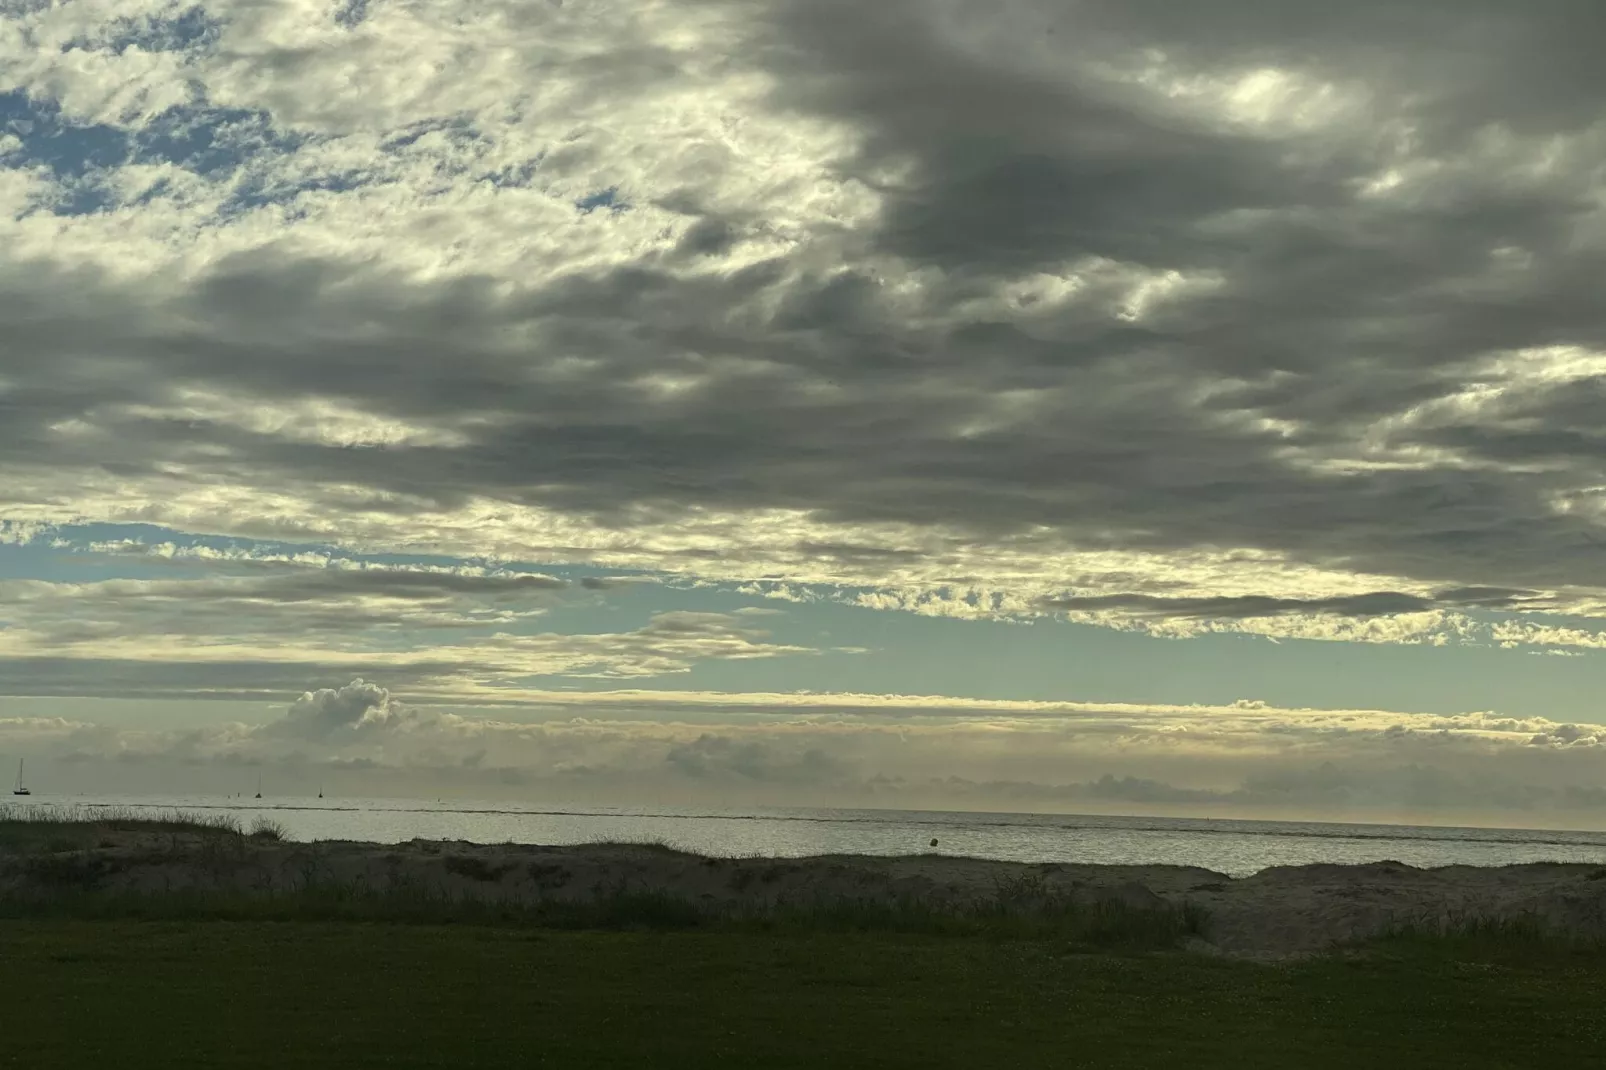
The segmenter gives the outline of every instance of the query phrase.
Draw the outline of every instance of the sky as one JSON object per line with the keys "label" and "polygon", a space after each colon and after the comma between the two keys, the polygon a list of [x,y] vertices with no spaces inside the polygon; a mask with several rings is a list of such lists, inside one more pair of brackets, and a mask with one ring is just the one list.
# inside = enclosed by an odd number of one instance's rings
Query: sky
{"label": "sky", "polygon": [[877,0],[0,0],[0,762],[24,757],[39,792],[306,792],[739,807],[833,805],[1606,827],[1606,216],[1606,10],[1595,0],[1351,0]]}

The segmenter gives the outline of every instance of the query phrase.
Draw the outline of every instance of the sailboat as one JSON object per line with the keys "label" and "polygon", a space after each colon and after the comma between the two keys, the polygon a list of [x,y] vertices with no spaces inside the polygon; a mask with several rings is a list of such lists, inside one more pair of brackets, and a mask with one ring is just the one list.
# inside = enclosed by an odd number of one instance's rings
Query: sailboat
{"label": "sailboat", "polygon": [[24,759],[19,758],[19,766],[15,786],[13,792],[13,796],[27,796],[31,795],[31,791],[24,785],[23,778],[23,771]]}
{"label": "sailboat", "polygon": [[257,791],[255,795],[256,799],[262,799],[261,786],[261,775],[259,772],[259,781],[257,787]]}

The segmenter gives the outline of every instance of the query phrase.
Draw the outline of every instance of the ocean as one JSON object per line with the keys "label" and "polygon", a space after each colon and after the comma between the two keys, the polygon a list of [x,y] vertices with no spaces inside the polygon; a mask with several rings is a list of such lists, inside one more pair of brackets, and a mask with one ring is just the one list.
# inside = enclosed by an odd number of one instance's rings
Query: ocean
{"label": "ocean", "polygon": [[1550,831],[1213,819],[829,809],[759,809],[740,811],[692,808],[522,806],[387,799],[254,799],[217,797],[36,797],[9,801],[17,807],[107,806],[156,812],[174,810],[232,814],[247,824],[260,817],[279,822],[295,840],[340,839],[392,843],[418,838],[497,843],[565,844],[609,840],[658,842],[702,854],[792,857],[822,854],[894,855],[927,852],[1013,861],[1112,864],[1172,864],[1198,866],[1237,877],[1272,866],[1393,860],[1420,867],[1550,861],[1606,863],[1606,832]]}

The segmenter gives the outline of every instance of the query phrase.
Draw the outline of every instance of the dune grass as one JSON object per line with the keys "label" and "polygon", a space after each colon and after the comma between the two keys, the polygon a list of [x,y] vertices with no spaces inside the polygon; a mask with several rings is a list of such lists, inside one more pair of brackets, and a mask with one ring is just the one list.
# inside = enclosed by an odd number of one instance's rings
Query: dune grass
{"label": "dune grass", "polygon": [[889,933],[1003,939],[1049,939],[1086,949],[1133,951],[1170,949],[1206,931],[1209,918],[1195,907],[1132,907],[1116,901],[1018,904],[999,899],[955,903],[909,896],[888,900],[840,897],[756,902],[692,900],[666,891],[620,885],[577,897],[507,900],[454,896],[430,887],[404,885],[382,890],[334,882],[317,882],[277,892],[195,889],[140,893],[97,890],[105,860],[92,855],[40,856],[24,862],[41,891],[0,896],[0,920],[108,920],[350,922],[562,930],[639,931],[702,931],[741,934],[782,933]]}
{"label": "dune grass", "polygon": [[1535,913],[1498,917],[1468,915],[1406,921],[1395,925],[1377,937],[1360,945],[1361,953],[1424,955],[1470,961],[1537,962],[1583,959],[1606,963],[1606,938],[1576,932],[1551,924]]}
{"label": "dune grass", "polygon": [[[0,863],[11,852],[11,867],[28,879],[25,886],[0,895],[0,919],[183,919],[321,922],[346,921],[540,928],[562,930],[713,930],[729,932],[876,932],[991,936],[995,938],[1050,937],[1094,949],[1157,949],[1174,947],[1203,932],[1208,920],[1198,908],[1083,901],[1051,891],[1040,878],[1026,877],[1000,882],[993,895],[967,902],[912,895],[810,898],[740,897],[733,900],[693,900],[666,890],[621,883],[580,895],[504,898],[492,887],[520,863],[463,853],[444,853],[440,862],[448,874],[487,885],[485,896],[456,894],[440,886],[402,879],[381,887],[323,878],[314,855],[305,859],[306,874],[294,888],[259,889],[185,887],[139,892],[118,889],[109,878],[146,859],[93,850],[112,832],[155,833],[154,851],[171,851],[192,866],[222,872],[242,861],[247,842],[286,839],[283,828],[260,820],[246,831],[232,817],[72,808],[0,807]],[[752,885],[767,886],[798,863],[780,860],[741,873]],[[524,864],[537,887],[562,864],[533,859]],[[615,845],[683,855],[668,844],[630,842]]]}
{"label": "dune grass", "polygon": [[[143,833],[172,836],[241,836],[247,834],[235,817],[227,814],[199,814],[177,810],[151,810],[115,807],[87,806],[24,805],[0,803],[0,851],[19,853],[82,850],[108,845],[107,833]],[[281,826],[277,831],[279,838],[284,838]]]}
{"label": "dune grass", "polygon": [[455,926],[308,923],[0,921],[0,990],[7,992],[2,1062],[41,1067],[498,1067],[516,1065],[601,1068],[1034,1067],[1278,1067],[1585,1067],[1606,1065],[1606,961],[1597,956],[1456,959],[1405,942],[1354,955],[1269,966],[1181,954],[1087,955],[1056,942],[879,932],[567,932]]}
{"label": "dune grass", "polygon": [[288,831],[282,823],[260,816],[253,820],[245,834],[248,838],[258,841],[282,842],[290,839]]}
{"label": "dune grass", "polygon": [[240,832],[240,822],[231,814],[206,814],[175,808],[155,808],[82,804],[24,804],[0,802],[0,826],[39,827],[56,827],[76,825],[101,825],[133,829],[148,828]]}
{"label": "dune grass", "polygon": [[9,846],[13,841],[26,845],[49,841],[51,837],[78,840],[103,831],[197,834],[233,834],[280,840],[289,838],[283,824],[258,816],[247,829],[232,813],[206,814],[181,809],[86,805],[49,805],[0,803],[0,847]]}
{"label": "dune grass", "polygon": [[[890,934],[1054,941],[1056,946],[1119,952],[1175,950],[1209,934],[1209,914],[1195,904],[1128,904],[1115,898],[1090,902],[1053,890],[1039,873],[999,881],[992,895],[964,902],[914,895],[692,900],[666,890],[622,883],[593,889],[589,895],[518,899],[456,894],[437,885],[403,881],[381,888],[320,878],[312,857],[302,884],[279,889],[190,888],[137,892],[115,889],[104,879],[135,860],[89,849],[110,846],[106,833],[153,833],[157,852],[169,847],[198,865],[238,863],[249,844],[287,840],[284,827],[260,817],[248,829],[232,816],[90,807],[0,806],[0,869],[10,853],[12,867],[30,879],[30,889],[0,894],[0,920],[336,922],[543,929],[562,931],[700,931],[739,934]],[[1493,919],[1470,915],[1403,921],[1366,945],[1368,954],[1390,949],[1453,957],[1589,954],[1606,959],[1606,940],[1584,940],[1549,927],[1537,915]],[[491,886],[522,864],[468,853],[442,853],[445,872]],[[736,891],[767,886],[797,867],[797,860],[754,858],[731,878]],[[539,889],[552,870],[569,877],[561,862],[532,860],[523,863]],[[683,855],[674,845],[653,841],[616,841],[612,845]]]}

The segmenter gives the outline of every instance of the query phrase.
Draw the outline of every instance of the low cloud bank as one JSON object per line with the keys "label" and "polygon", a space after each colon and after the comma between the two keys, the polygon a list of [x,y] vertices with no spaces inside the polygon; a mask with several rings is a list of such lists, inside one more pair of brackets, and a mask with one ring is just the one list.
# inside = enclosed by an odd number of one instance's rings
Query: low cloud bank
{"label": "low cloud bank", "polygon": [[852,806],[1390,820],[1412,816],[1444,823],[1606,824],[1606,727],[1484,714],[1438,716],[1372,711],[1287,710],[1248,700],[1225,707],[1171,707],[979,701],[930,697],[624,692],[545,694],[543,704],[497,713],[412,704],[371,680],[305,691],[271,720],[165,732],[141,731],[61,718],[0,718],[0,754],[25,753],[58,772],[62,790],[163,792],[235,790],[243,770],[262,770],[290,789],[337,781],[342,794],[492,797],[561,803]]}

